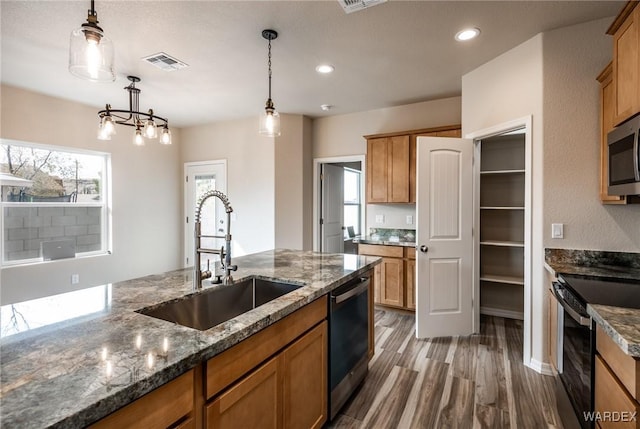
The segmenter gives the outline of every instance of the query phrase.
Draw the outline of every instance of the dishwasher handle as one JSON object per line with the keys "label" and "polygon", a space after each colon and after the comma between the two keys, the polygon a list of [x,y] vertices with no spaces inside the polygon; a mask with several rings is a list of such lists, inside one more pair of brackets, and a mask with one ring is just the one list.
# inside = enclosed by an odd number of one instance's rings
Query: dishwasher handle
{"label": "dishwasher handle", "polygon": [[564,298],[559,289],[563,289],[561,285],[557,282],[553,282],[552,290],[554,295],[567,314],[575,321],[580,325],[591,328],[591,318],[581,315],[573,308],[569,304]]}
{"label": "dishwasher handle", "polygon": [[370,278],[364,277],[360,278],[360,282],[354,284],[354,286],[346,291],[338,295],[331,294],[331,299],[335,304],[339,304],[352,298],[364,292],[368,289],[370,282]]}

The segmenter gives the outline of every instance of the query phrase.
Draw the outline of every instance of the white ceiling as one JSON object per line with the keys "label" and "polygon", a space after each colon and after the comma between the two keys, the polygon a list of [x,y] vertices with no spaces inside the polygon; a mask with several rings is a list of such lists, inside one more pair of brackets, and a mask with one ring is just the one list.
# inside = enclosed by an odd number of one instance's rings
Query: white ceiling
{"label": "white ceiling", "polygon": [[[399,105],[461,94],[461,76],[540,32],[617,14],[625,1],[391,1],[347,16],[336,0],[314,1],[95,1],[101,27],[114,43],[118,78],[115,83],[99,84],[79,80],[67,71],[70,32],[86,20],[89,1],[2,1],[0,5],[1,23],[1,79],[4,83],[88,104],[100,109],[108,102],[116,109],[128,108],[126,75],[141,76],[140,108],[169,118],[171,125],[184,126],[257,115],[262,111],[267,95],[267,41],[261,37],[261,30],[271,27],[280,33],[272,43],[273,65],[273,101],[280,112],[318,117]],[[161,71],[140,59],[161,50],[190,65],[186,69],[170,72]],[[482,29],[480,37],[464,44],[454,41],[455,32],[470,25]],[[319,75],[314,69],[321,61],[333,64],[336,69],[332,75]],[[329,112],[320,111],[321,103],[336,106]]]}

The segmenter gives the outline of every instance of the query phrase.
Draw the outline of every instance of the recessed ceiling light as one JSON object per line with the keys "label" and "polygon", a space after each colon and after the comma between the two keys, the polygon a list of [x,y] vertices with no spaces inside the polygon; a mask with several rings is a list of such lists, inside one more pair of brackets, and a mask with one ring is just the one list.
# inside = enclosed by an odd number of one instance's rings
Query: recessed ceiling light
{"label": "recessed ceiling light", "polygon": [[480,29],[476,28],[470,28],[459,31],[455,36],[456,41],[465,41],[470,40],[476,37],[480,34]]}
{"label": "recessed ceiling light", "polygon": [[335,70],[334,66],[327,64],[321,64],[316,67],[316,71],[319,73],[326,74],[331,73]]}
{"label": "recessed ceiling light", "polygon": [[323,104],[322,106],[321,104],[321,109],[324,111],[328,111],[334,106],[327,104]]}

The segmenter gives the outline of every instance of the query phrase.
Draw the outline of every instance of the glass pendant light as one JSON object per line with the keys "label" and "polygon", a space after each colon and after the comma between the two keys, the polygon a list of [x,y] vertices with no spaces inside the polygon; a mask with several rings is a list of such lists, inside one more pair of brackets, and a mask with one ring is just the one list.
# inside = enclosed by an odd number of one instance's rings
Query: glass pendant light
{"label": "glass pendant light", "polygon": [[169,126],[165,124],[161,132],[160,141],[160,143],[165,145],[169,145],[172,143],[171,138],[171,133],[168,127]]}
{"label": "glass pendant light", "polygon": [[[144,136],[147,138],[156,138],[157,136],[157,127],[155,123],[152,118],[150,118],[145,122],[144,131]],[[153,115],[153,111],[151,109],[148,114]]]}
{"label": "glass pendant light", "polygon": [[96,82],[110,82],[115,81],[114,58],[114,49],[112,41],[105,35],[101,27],[98,26],[97,14],[94,7],[94,0],[91,0],[91,8],[88,12],[87,22],[82,24],[81,27],[72,31],[70,40],[69,63],[69,69],[70,73],[77,77]]}
{"label": "glass pendant light", "polygon": [[140,126],[137,126],[134,135],[133,143],[137,146],[144,146],[145,144],[144,138]]}
{"label": "glass pendant light", "polygon": [[99,127],[98,132],[98,139],[103,140],[111,140],[111,137],[116,134],[115,124],[111,115],[107,114],[101,118]]}
{"label": "glass pendant light", "polygon": [[275,30],[267,29],[262,32],[262,37],[268,40],[268,99],[267,99],[264,113],[260,116],[260,121],[259,134],[270,137],[281,136],[280,127],[280,117],[274,106],[271,96],[271,79],[272,75],[271,64],[271,41],[277,38],[278,34]]}

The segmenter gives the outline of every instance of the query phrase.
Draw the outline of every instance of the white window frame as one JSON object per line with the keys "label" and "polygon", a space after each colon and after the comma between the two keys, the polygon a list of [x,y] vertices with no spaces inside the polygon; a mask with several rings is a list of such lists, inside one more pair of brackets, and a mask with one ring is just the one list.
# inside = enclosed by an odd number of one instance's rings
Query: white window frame
{"label": "white window frame", "polygon": [[[0,229],[4,232],[4,215],[6,207],[24,207],[28,208],[47,207],[101,207],[101,237],[100,250],[77,253],[75,258],[80,258],[112,254],[112,196],[111,187],[112,181],[111,154],[107,152],[94,151],[63,146],[41,144],[8,139],[0,139],[0,145],[11,145],[67,153],[95,156],[102,158],[104,175],[101,185],[101,202],[85,202],[81,203],[73,202],[10,202],[0,201]],[[10,261],[4,261],[4,235],[0,243],[0,267],[7,267],[46,263],[54,263],[57,261],[44,261],[40,258],[33,258]]]}

